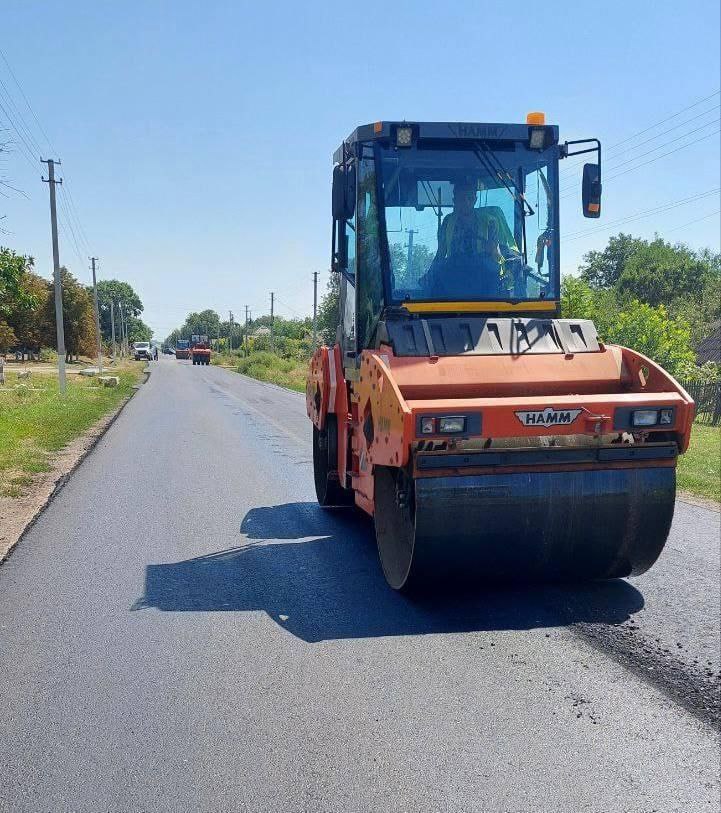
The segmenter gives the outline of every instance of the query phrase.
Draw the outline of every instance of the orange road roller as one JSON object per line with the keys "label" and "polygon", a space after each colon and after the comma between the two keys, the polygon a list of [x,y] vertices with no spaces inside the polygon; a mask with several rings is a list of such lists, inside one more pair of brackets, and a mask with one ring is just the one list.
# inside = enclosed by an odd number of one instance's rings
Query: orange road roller
{"label": "orange road roller", "polygon": [[581,184],[583,215],[601,216],[601,144],[595,139],[559,143],[558,126],[546,125],[543,114],[532,113],[525,124],[380,122],[359,127],[335,151],[332,183],[332,269],[339,279],[339,320],[335,344],[318,348],[311,359],[306,391],[307,412],[313,424],[313,463],[317,499],[323,507],[357,506],[373,517],[381,564],[388,583],[395,589],[425,588],[447,580],[577,580],[613,578],[641,574],[654,563],[665,545],[673,515],[677,456],[688,448],[695,404],[675,379],[651,360],[630,349],[602,343],[590,320],[560,317],[559,160],[588,153]]}

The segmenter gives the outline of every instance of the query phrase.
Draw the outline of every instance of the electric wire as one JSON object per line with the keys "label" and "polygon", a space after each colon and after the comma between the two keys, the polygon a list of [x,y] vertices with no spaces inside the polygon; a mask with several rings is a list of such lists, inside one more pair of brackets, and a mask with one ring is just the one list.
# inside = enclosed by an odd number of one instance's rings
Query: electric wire
{"label": "electric wire", "polygon": [[717,188],[679,200],[670,202],[651,209],[640,211],[627,216],[607,223],[602,226],[581,230],[564,235],[564,241],[568,242],[579,239],[592,234],[615,228],[616,226],[642,219],[649,216],[671,210],[684,205],[703,199],[721,192],[721,188]]}
{"label": "electric wire", "polygon": [[[669,145],[684,139],[704,129],[710,125],[718,124],[721,119],[717,118],[679,136],[655,147],[648,151],[613,166],[611,171],[615,171],[618,168],[634,162],[641,158],[645,157],[660,149],[662,149]],[[559,191],[563,192],[575,185],[575,181],[561,188]],[[606,161],[603,165],[606,166]]]}
{"label": "electric wire", "polygon": [[[715,135],[718,135],[721,130],[717,130],[713,132],[696,139],[692,141],[635,166],[633,166],[607,177],[603,176],[603,183],[604,185],[610,181],[635,170],[668,156],[688,147],[693,146]],[[560,195],[559,200],[566,198],[575,193],[575,188],[568,190],[565,194]]]}
{"label": "electric wire", "polygon": [[50,150],[52,154],[57,154],[39,119],[31,105],[5,54],[0,47],[0,56],[4,62],[23,99],[31,113]]}
{"label": "electric wire", "polygon": [[[674,113],[652,124],[605,148],[605,154],[612,152],[618,147],[642,135],[688,111],[712,99],[720,94],[721,90],[718,90],[713,93]],[[585,159],[578,159],[577,163],[564,167],[560,172],[567,173],[578,169]]]}

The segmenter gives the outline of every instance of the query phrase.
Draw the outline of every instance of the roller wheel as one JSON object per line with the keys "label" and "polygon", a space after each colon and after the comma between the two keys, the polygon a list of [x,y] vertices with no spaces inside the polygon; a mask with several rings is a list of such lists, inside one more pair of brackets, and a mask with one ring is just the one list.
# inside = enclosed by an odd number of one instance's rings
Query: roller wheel
{"label": "roller wheel", "polygon": [[409,579],[413,558],[416,538],[415,529],[415,492],[413,480],[401,469],[385,467],[374,467],[374,519],[376,538],[382,568],[388,584],[394,589],[408,591],[412,590],[413,580]]}
{"label": "roller wheel", "polygon": [[338,455],[337,434],[337,420],[335,415],[327,415],[325,428],[321,431],[313,425],[313,459],[315,488],[318,501],[321,506],[329,508],[350,506],[354,504],[354,491],[342,487],[338,478],[337,465]]}
{"label": "roller wheel", "polygon": [[374,474],[375,531],[382,568],[389,585],[398,590],[413,591],[466,582],[585,581],[638,575],[649,569],[661,553],[668,536],[673,515],[675,495],[675,471],[674,467],[429,477],[415,480],[398,468],[375,467]]}

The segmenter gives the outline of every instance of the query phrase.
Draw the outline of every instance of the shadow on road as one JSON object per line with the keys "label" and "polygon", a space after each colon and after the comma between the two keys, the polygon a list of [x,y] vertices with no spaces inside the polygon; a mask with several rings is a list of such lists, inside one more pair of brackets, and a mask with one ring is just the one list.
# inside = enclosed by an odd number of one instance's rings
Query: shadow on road
{"label": "shadow on road", "polygon": [[385,583],[379,564],[371,522],[359,512],[326,513],[314,503],[295,503],[252,509],[242,521],[241,531],[246,541],[238,547],[175,563],[149,565],[146,570],[145,595],[134,605],[134,609],[153,608],[169,612],[238,611],[265,611],[286,630],[309,643],[333,639],[563,626],[579,622],[618,624],[643,607],[643,597],[633,586],[622,580],[570,586],[533,586],[477,591],[460,595],[439,595],[412,600],[391,590]]}

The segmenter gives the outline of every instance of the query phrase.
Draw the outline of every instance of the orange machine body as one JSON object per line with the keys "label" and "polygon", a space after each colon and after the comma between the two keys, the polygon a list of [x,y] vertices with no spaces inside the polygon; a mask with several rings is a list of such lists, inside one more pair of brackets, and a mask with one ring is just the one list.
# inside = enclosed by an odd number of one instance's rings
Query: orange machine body
{"label": "orange machine body", "polygon": [[[312,357],[306,392],[307,412],[317,429],[323,430],[329,413],[337,416],[339,482],[354,491],[356,504],[372,515],[374,511],[373,466],[405,467],[413,477],[531,471],[568,471],[605,468],[676,466],[676,453],[662,460],[645,456],[642,450],[655,443],[674,444],[678,454],[687,450],[694,413],[694,402],[674,378],[648,358],[624,347],[607,345],[592,353],[396,357],[391,347],[362,351],[360,367],[344,371],[340,347],[320,347]],[[620,429],[618,416],[626,411],[645,407],[672,410],[672,422],[646,429]],[[421,434],[419,422],[423,417],[469,415],[469,431],[454,437]],[[579,458],[576,463],[569,454],[562,460],[555,452],[561,449],[602,450],[593,460]],[[537,451],[531,461],[512,453],[548,448],[545,460]],[[418,466],[418,455],[433,456],[431,471]],[[618,444],[630,444],[635,448],[621,456],[613,453]],[[511,452],[499,460],[498,453]]]}

